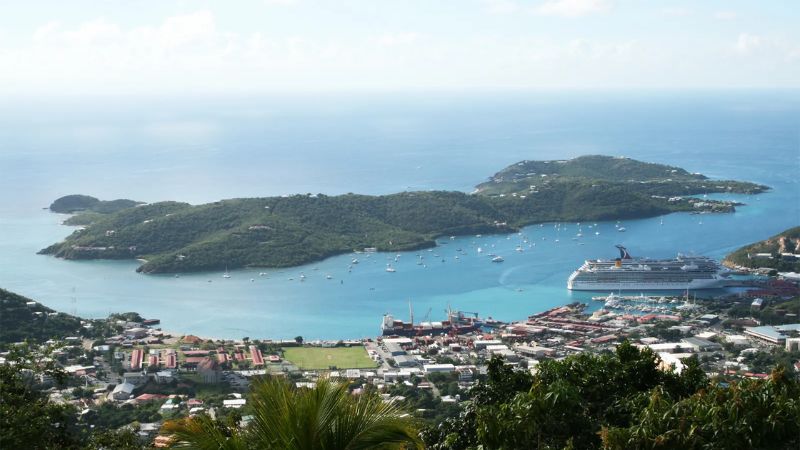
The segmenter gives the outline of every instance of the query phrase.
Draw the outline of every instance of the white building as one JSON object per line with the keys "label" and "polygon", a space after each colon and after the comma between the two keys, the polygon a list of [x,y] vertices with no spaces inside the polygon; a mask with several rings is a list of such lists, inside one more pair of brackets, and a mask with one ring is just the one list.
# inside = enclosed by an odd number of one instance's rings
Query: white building
{"label": "white building", "polygon": [[437,372],[442,373],[449,373],[455,371],[455,366],[452,364],[427,364],[423,366],[424,373],[433,373]]}
{"label": "white building", "polygon": [[115,400],[127,400],[130,398],[135,387],[133,384],[125,382],[117,385],[111,393],[111,397]]}

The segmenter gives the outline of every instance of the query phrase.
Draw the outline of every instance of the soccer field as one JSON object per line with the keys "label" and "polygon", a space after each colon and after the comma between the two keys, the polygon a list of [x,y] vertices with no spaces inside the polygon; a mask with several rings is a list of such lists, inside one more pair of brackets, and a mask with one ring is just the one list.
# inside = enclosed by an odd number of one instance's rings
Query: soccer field
{"label": "soccer field", "polygon": [[328,369],[333,366],[337,369],[364,368],[376,368],[378,364],[369,357],[364,347],[359,346],[357,347],[341,347],[331,348],[309,347],[294,347],[284,348],[284,358],[301,368],[310,370],[317,369]]}

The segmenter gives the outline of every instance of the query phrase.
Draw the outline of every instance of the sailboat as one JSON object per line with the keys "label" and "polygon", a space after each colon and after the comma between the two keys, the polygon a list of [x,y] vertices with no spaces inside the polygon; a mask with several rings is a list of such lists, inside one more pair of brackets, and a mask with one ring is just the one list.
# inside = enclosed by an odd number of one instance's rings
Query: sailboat
{"label": "sailboat", "polygon": [[224,278],[231,278],[231,275],[229,274],[227,264],[226,267],[224,274],[221,276]]}

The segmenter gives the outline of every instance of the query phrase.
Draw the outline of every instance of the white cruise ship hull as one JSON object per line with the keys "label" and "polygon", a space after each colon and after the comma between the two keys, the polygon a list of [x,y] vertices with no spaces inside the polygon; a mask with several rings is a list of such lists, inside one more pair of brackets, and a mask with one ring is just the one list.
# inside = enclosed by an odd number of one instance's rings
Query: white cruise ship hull
{"label": "white cruise ship hull", "polygon": [[719,278],[711,279],[695,279],[685,282],[638,282],[634,281],[622,282],[600,282],[576,280],[570,277],[567,284],[568,290],[593,291],[643,291],[666,290],[686,290],[711,289],[724,287],[722,282]]}

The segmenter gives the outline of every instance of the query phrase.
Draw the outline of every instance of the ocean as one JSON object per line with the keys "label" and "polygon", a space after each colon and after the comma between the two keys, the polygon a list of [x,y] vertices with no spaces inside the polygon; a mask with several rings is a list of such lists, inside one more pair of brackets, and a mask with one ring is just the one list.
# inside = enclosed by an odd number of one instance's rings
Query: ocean
{"label": "ocean", "polygon": [[[350,94],[225,97],[8,99],[0,105],[0,285],[58,310],[88,317],[104,317],[111,312],[135,311],[161,320],[164,330],[217,337],[336,339],[376,336],[384,312],[407,320],[411,301],[416,319],[442,320],[447,306],[503,320],[520,320],[533,313],[598,294],[567,292],[566,278],[584,259],[616,256],[615,244],[625,244],[634,256],[670,257],[679,252],[721,257],[740,246],[769,237],[800,222],[800,91],[765,91],[585,92],[523,92]],[[72,229],[59,224],[65,217],[42,209],[64,194],[82,193],[105,199],[126,198],[145,201],[174,200],[200,203],[226,198],[309,193],[349,193],[382,194],[408,190],[447,189],[468,191],[498,170],[522,159],[563,159],[588,154],[608,154],[679,166],[718,179],[737,179],[766,184],[774,188],[764,195],[713,195],[746,203],[733,214],[699,216],[684,214],[624,222],[627,232],[617,233],[612,222],[583,229],[584,238],[573,240],[577,224],[531,226],[522,231],[531,246],[515,252],[523,237],[516,234],[444,239],[433,251],[362,255],[349,273],[350,254],[296,268],[276,270],[237,270],[224,280],[221,273],[186,274],[179,277],[136,274],[136,261],[66,261],[35,254],[38,250],[67,236]],[[500,254],[506,262],[490,263],[486,253]],[[394,274],[384,271],[388,261],[398,270]]]}

